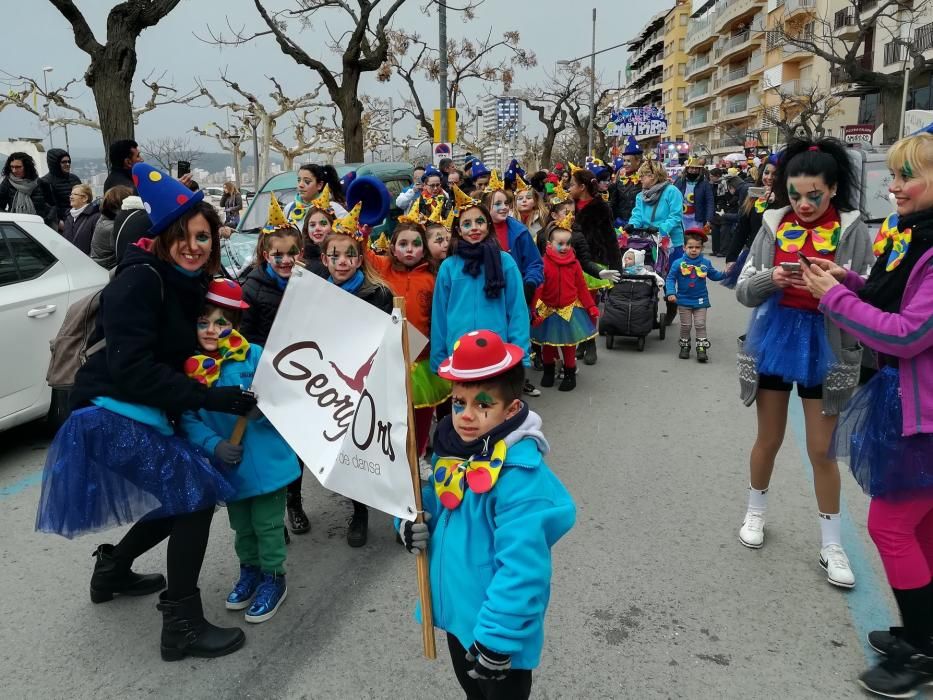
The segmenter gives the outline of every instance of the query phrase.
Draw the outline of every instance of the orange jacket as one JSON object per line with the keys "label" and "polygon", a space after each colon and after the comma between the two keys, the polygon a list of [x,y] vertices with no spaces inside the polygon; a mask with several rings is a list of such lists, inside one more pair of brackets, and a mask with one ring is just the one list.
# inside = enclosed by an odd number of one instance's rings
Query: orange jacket
{"label": "orange jacket", "polygon": [[[366,255],[369,265],[385,282],[396,296],[404,296],[406,303],[406,317],[425,337],[430,338],[432,303],[436,278],[427,261],[423,261],[413,268],[409,269],[397,264],[391,255],[380,256],[367,249]],[[421,357],[426,356],[427,349]]]}

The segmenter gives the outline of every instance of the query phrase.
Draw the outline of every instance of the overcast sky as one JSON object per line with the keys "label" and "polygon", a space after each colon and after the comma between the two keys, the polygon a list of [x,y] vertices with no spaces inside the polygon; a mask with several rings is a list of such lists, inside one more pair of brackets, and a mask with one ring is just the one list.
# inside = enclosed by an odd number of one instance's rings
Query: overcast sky
{"label": "overcast sky", "polygon": [[[264,37],[240,47],[217,47],[200,42],[193,33],[206,37],[208,25],[226,31],[227,17],[233,26],[259,29],[262,24],[252,0],[184,1],[155,27],[144,31],[137,44],[138,64],[135,83],[138,97],[147,94],[140,81],[149,74],[167,72],[163,82],[172,84],[182,92],[193,88],[196,76],[205,81],[220,100],[229,97],[217,76],[223,69],[244,87],[261,95],[268,93],[266,75],[275,75],[289,93],[301,94],[318,84],[317,75],[282,53],[272,39]],[[576,3],[563,0],[530,0],[519,4],[508,0],[485,0],[474,21],[465,23],[450,11],[448,38],[484,37],[488,31],[519,30],[523,45],[537,53],[538,67],[517,72],[514,88],[528,87],[543,80],[545,71],[552,72],[556,61],[590,53],[592,6],[597,8],[596,49],[608,47],[631,38],[653,14],[673,5],[673,0],[592,0]],[[41,83],[42,67],[51,66],[50,87],[83,75],[90,59],[76,47],[70,25],[47,0],[32,0],[20,6],[24,21],[19,23],[22,31],[5,31],[3,70],[16,75],[35,76]],[[136,129],[136,139],[188,134],[203,150],[219,151],[215,143],[189,133],[192,127],[226,119],[217,109],[170,105],[144,115]],[[332,32],[344,26],[339,9],[320,12],[314,27],[300,32],[297,23],[289,29],[306,51],[336,68],[340,59],[326,48],[325,17]],[[0,140],[18,136],[47,137],[47,132],[32,115],[12,107],[0,112]],[[424,0],[409,0],[396,16],[394,24],[427,37],[437,37],[437,18],[423,15]],[[101,42],[105,39],[105,19],[113,0],[76,0]],[[396,77],[388,84],[377,83],[374,74],[365,74],[360,92],[403,100],[407,86]],[[628,56],[625,47],[597,56],[597,70],[608,83],[614,83]],[[98,132],[71,127],[68,132],[72,148],[100,147]],[[82,81],[75,92],[81,105],[93,113],[93,97]],[[268,0],[265,5],[272,11],[296,6],[289,0]],[[424,82],[422,97],[426,106],[436,106],[437,100],[426,97],[438,88]],[[414,122],[397,126],[397,139],[415,132]],[[463,89],[471,97],[486,90],[475,81]],[[55,146],[63,146],[64,135],[58,130],[54,135]]]}

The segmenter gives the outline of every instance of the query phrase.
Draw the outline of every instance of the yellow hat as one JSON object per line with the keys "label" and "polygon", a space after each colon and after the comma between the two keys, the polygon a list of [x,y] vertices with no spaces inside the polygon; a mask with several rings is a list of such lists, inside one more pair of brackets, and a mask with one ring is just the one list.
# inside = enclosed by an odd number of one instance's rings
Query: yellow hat
{"label": "yellow hat", "polygon": [[372,249],[379,251],[387,251],[390,247],[390,241],[385,232],[383,231],[380,235],[372,244]]}
{"label": "yellow hat", "polygon": [[578,171],[584,170],[584,168],[579,167],[574,164],[574,163],[568,160],[568,164],[570,168],[571,175]]}
{"label": "yellow hat", "polygon": [[478,203],[477,201],[465,193],[455,184],[452,188],[455,200],[455,204],[454,208],[458,213],[463,207],[473,205]]}
{"label": "yellow hat", "polygon": [[693,167],[702,168],[703,165],[698,157],[694,156],[690,156],[683,167]]}
{"label": "yellow hat", "polygon": [[569,194],[564,188],[559,181],[554,187],[553,193],[551,197],[551,203],[555,204],[566,201],[570,198]]}
{"label": "yellow hat", "polygon": [[455,208],[451,207],[446,217],[443,215],[443,211],[445,200],[439,200],[432,209],[430,216],[426,219],[425,224],[438,224],[449,230],[452,229],[456,213]]}
{"label": "yellow hat", "polygon": [[561,229],[571,231],[573,226],[574,220],[574,213],[571,211],[569,211],[564,218],[557,222],[556,226]]}
{"label": "yellow hat", "polygon": [[516,173],[516,174],[513,186],[513,192],[516,193],[523,191],[532,190],[531,186],[524,181],[520,175]]}
{"label": "yellow hat", "polygon": [[276,230],[289,227],[291,225],[286,219],[277,198],[273,194],[270,198],[267,221],[262,230],[263,233],[270,233]]}
{"label": "yellow hat", "polygon": [[326,183],[324,188],[320,193],[318,197],[311,201],[311,206],[325,211],[332,211],[331,200],[331,192],[329,187]]}
{"label": "yellow hat", "polygon": [[335,220],[333,224],[333,232],[350,236],[359,241],[363,239],[364,235],[359,230],[359,219],[363,202],[358,202],[346,216]]}
{"label": "yellow hat", "polygon": [[424,218],[420,212],[420,199],[416,199],[410,209],[404,214],[397,218],[398,223],[419,224],[424,224]]}
{"label": "yellow hat", "polygon": [[505,190],[505,184],[499,176],[498,170],[494,169],[491,172],[489,183],[484,190],[485,193],[490,193],[499,190]]}

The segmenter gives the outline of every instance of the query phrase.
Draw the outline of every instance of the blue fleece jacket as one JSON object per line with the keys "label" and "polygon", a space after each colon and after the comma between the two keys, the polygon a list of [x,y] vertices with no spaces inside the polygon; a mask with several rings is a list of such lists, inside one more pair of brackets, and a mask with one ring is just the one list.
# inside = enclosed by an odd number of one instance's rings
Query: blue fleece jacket
{"label": "blue fleece jacket", "polygon": [[[707,287],[707,279],[718,281],[724,279],[725,273],[714,268],[712,261],[701,255],[694,260],[685,255],[672,265],[667,276],[665,288],[665,295],[675,294],[677,298],[677,305],[689,308],[710,308],[710,303]],[[697,274],[697,270],[693,268],[706,272],[707,277],[702,277]]]}
{"label": "blue fleece jacket", "polygon": [[663,235],[670,237],[671,246],[675,247],[682,246],[684,241],[683,216],[683,196],[678,188],[669,184],[661,194],[657,202],[649,204],[644,201],[643,193],[639,193],[636,197],[636,201],[629,224],[637,228],[652,226],[658,228]]}
{"label": "blue fleece jacket", "polygon": [[541,418],[531,411],[525,423],[504,439],[508,448],[503,468],[493,489],[483,495],[467,491],[459,508],[446,510],[437,499],[432,481],[423,491],[423,508],[433,516],[429,521],[431,536],[428,551],[434,625],[454,635],[466,649],[475,641],[498,653],[511,655],[513,669],[533,669],[539,664],[544,638],[543,623],[549,600],[552,569],[550,548],[573,527],[576,511],[572,496],[543,460],[549,446],[540,431]]}
{"label": "blue fleece jacket", "polygon": [[506,220],[510,253],[517,265],[522,277],[523,283],[533,284],[536,288],[544,283],[544,275],[543,260],[534,240],[527,227],[514,217],[509,216]]}
{"label": "blue fleece jacket", "polygon": [[445,259],[439,270],[435,286],[432,307],[430,348],[430,368],[435,373],[440,364],[451,355],[454,343],[467,332],[483,329],[490,330],[500,335],[506,342],[514,344],[525,350],[524,365],[530,365],[528,353],[530,342],[530,316],[523,292],[523,282],[517,265],[509,254],[500,251],[505,287],[496,299],[488,299],[484,292],[485,276],[482,271],[474,278],[464,272],[464,259],[455,254]]}
{"label": "blue fleece jacket", "polygon": [[[699,226],[703,226],[707,223],[711,223],[715,212],[715,194],[712,186],[709,181],[701,177],[695,182],[694,197],[695,212],[694,217]],[[686,192],[687,182],[685,177],[681,177],[674,183],[682,195]]]}
{"label": "blue fleece jacket", "polygon": [[[225,473],[237,490],[235,500],[272,493],[294,481],[300,474],[300,466],[294,452],[268,420],[264,417],[248,423],[242,443],[244,453],[240,464]],[[181,426],[191,442],[204,448],[211,454],[221,439],[229,439],[237,419],[235,415],[217,412],[209,412],[203,409],[196,412],[185,412],[181,418]],[[213,386],[235,386],[250,387],[262,352],[262,347],[251,343],[246,359],[240,362],[227,361],[222,363],[220,375]]]}

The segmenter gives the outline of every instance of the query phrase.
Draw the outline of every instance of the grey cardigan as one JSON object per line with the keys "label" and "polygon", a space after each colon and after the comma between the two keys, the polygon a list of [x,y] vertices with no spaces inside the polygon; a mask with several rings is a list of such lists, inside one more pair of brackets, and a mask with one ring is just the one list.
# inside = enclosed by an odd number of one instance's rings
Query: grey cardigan
{"label": "grey cardigan", "polygon": [[[755,238],[736,286],[736,297],[741,304],[755,309],[753,319],[758,307],[780,289],[772,280],[777,229],[790,207],[764,212],[761,230]],[[827,338],[838,361],[830,370],[823,384],[823,414],[836,415],[843,409],[858,384],[862,348],[854,337],[845,332],[825,318]],[[835,263],[866,277],[874,262],[870,235],[859,211],[840,212],[841,235],[835,255]],[[744,353],[743,339],[739,340],[739,366],[741,397],[746,405],[752,405],[757,394],[758,378],[754,360]]]}

